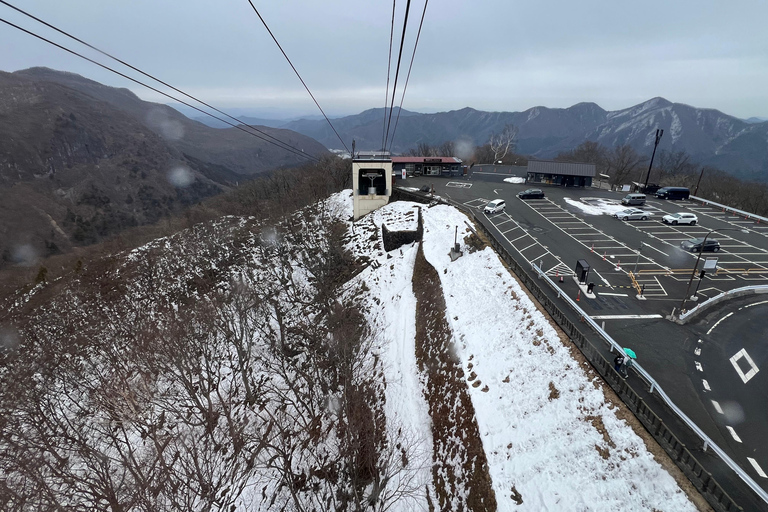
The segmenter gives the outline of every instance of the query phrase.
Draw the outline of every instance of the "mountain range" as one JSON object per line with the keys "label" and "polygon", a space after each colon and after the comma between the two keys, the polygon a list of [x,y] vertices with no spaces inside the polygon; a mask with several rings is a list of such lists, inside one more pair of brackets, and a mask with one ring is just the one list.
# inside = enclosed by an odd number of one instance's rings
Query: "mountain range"
{"label": "mountain range", "polygon": [[[0,72],[0,265],[34,261],[34,256],[53,254],[75,246],[91,243],[129,227],[150,223],[252,176],[281,167],[290,167],[305,163],[308,159],[275,146],[235,128],[215,129],[189,119],[169,106],[142,101],[127,89],[109,87],[75,74],[43,68],[32,68],[12,73]],[[266,128],[261,130],[313,156],[327,154],[325,147],[308,137],[287,130]]]}
{"label": "mountain range", "polygon": [[[486,112],[470,108],[430,114],[402,111],[398,120],[392,151],[396,153],[403,152],[420,144],[439,145],[447,141],[466,141],[474,145],[484,145],[493,133],[501,132],[507,124],[514,125],[519,130],[517,152],[539,158],[552,158],[561,152],[570,150],[587,140],[598,142],[608,147],[629,144],[644,155],[652,152],[656,128],[665,130],[658,150],[683,151],[689,153],[694,161],[734,173],[740,177],[768,181],[768,121],[757,118],[743,120],[712,109],[698,108],[657,97],[626,109],[608,111],[593,103],[580,103],[567,108],[534,107],[521,112]],[[381,147],[383,136],[384,109],[379,108],[332,120],[334,126],[348,145],[354,138],[358,149],[377,149]],[[340,142],[325,120],[303,119],[273,124],[314,138],[329,148],[338,149]],[[393,127],[398,114],[395,109],[392,121]]]}

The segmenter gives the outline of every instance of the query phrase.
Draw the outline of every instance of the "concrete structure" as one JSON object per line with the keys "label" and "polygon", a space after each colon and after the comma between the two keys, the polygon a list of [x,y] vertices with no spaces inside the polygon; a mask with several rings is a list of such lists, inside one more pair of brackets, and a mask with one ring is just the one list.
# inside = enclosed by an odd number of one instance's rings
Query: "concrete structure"
{"label": "concrete structure", "polygon": [[531,183],[570,187],[590,187],[596,172],[595,164],[547,161],[539,160],[529,160],[527,168],[527,183]]}
{"label": "concrete structure", "polygon": [[407,176],[455,176],[463,174],[462,165],[462,160],[455,157],[447,157],[402,156],[398,157],[392,157],[393,171],[396,178],[402,178],[402,170],[406,170]]}
{"label": "concrete structure", "polygon": [[393,179],[392,174],[392,162],[388,155],[365,155],[359,154],[353,161],[352,169],[353,177],[353,218],[356,220],[368,213],[387,204],[391,195]]}

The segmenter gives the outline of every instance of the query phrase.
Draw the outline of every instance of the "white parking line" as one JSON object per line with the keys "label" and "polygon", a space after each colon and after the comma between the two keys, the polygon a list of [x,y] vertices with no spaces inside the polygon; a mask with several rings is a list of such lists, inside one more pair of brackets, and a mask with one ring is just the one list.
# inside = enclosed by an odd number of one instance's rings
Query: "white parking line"
{"label": "white parking line", "polygon": [[735,441],[742,443],[742,441],[735,431],[731,426],[726,426],[726,427],[731,434]]}
{"label": "white parking line", "polygon": [[706,391],[711,391],[711,389],[707,381],[708,380],[702,380],[703,385]]}
{"label": "white parking line", "polygon": [[748,460],[760,477],[764,478],[768,478],[768,476],[759,465],[755,459],[748,457],[747,458]]}
{"label": "white parking line", "polygon": [[724,413],[721,407],[717,401],[713,400],[711,400],[712,403],[716,411],[721,414],[725,414]]}

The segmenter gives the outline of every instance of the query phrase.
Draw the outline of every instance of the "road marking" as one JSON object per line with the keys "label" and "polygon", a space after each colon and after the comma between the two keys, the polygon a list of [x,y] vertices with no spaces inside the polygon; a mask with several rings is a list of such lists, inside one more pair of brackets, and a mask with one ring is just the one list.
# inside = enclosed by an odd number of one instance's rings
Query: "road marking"
{"label": "road marking", "polygon": [[707,335],[708,335],[724,320],[733,315],[733,312],[731,312],[719,320],[707,331]]}
{"label": "road marking", "polygon": [[746,308],[751,307],[757,305],[768,303],[768,301],[763,301],[759,302],[747,305],[748,306],[743,306]]}
{"label": "road marking", "polygon": [[601,292],[598,294],[602,295],[611,296],[629,296],[626,294],[618,293]]}
{"label": "road marking", "polygon": [[706,391],[711,391],[711,389],[707,381],[708,380],[702,380],[703,384],[704,387]]}
{"label": "road marking", "polygon": [[699,371],[703,371],[703,370],[702,366],[700,362],[696,361],[695,364],[697,370]]}
{"label": "road marking", "polygon": [[694,351],[695,355],[698,356],[701,354],[701,348],[699,348],[697,347]]}
{"label": "road marking", "polygon": [[591,318],[596,320],[611,319],[643,319],[662,318],[662,315],[658,314],[653,314],[649,315],[611,315],[591,316]]}
{"label": "road marking", "polygon": [[748,457],[747,458],[748,460],[760,477],[764,478],[768,478],[768,475],[764,472],[755,459]]}
{"label": "road marking", "polygon": [[647,247],[656,251],[668,257],[670,255],[646,243],[643,243],[643,248]]}
{"label": "road marking", "polygon": [[726,426],[726,427],[731,434],[735,441],[742,443],[742,441],[735,431],[731,426]]}
{"label": "road marking", "polygon": [[721,414],[725,414],[724,413],[721,407],[717,401],[713,400],[711,400],[712,403],[716,411]]}
{"label": "road marking", "polygon": [[[756,366],[751,358],[747,353],[745,349],[742,349],[729,359],[730,361],[741,378],[745,384],[760,371]],[[746,374],[743,373],[737,361],[743,357],[747,362],[751,368]]]}

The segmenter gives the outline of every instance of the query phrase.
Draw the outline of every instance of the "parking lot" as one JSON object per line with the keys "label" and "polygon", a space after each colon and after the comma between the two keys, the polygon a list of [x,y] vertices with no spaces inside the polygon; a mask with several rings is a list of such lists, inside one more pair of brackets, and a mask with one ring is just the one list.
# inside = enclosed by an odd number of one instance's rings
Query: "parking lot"
{"label": "parking lot", "polygon": [[[702,268],[704,260],[716,258],[716,271],[707,272],[700,284],[696,278],[697,295],[706,298],[730,289],[748,285],[768,283],[768,226],[689,201],[664,201],[650,198],[642,208],[652,215],[646,220],[621,221],[603,213],[608,207],[618,206],[622,193],[584,189],[543,188],[547,196],[543,199],[518,199],[515,194],[529,186],[522,184],[504,183],[492,176],[436,184],[436,193],[444,194],[483,215],[482,209],[492,199],[502,198],[507,201],[506,212],[487,216],[500,232],[503,238],[529,262],[538,265],[550,276],[572,275],[577,259],[584,259],[590,262],[598,292],[603,294],[620,292],[623,297],[641,292],[649,300],[680,300],[691,277],[698,254],[684,251],[680,246],[681,242],[698,237],[719,240],[719,252],[704,252],[698,268]],[[697,214],[698,222],[695,226],[663,224],[660,219],[667,213],[690,212]]]}

